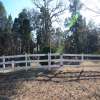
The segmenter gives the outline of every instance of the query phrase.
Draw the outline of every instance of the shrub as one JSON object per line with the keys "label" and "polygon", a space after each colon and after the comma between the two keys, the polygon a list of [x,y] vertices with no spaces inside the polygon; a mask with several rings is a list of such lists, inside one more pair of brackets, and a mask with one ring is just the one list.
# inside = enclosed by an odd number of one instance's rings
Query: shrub
{"label": "shrub", "polygon": [[[56,49],[52,47],[51,48],[48,46],[42,48],[40,53],[45,54],[51,53],[50,52],[50,48],[51,50],[51,52],[54,53],[56,52]],[[43,60],[48,59],[48,55],[44,56],[41,56],[40,59],[42,60],[45,59]],[[48,65],[48,62],[42,62],[39,64],[44,65]],[[54,59],[54,57],[51,58]],[[53,62],[52,63],[53,65]]]}

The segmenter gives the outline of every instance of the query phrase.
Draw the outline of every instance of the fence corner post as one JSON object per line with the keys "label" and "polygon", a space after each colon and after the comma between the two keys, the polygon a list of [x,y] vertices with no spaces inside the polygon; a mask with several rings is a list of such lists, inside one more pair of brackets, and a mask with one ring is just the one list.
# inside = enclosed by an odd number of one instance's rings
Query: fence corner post
{"label": "fence corner post", "polygon": [[25,63],[26,61],[25,65],[26,64],[25,68],[26,66],[25,70],[26,68],[26,72],[28,70],[27,66],[28,67],[27,59],[28,61],[27,56],[27,52],[25,55]]}
{"label": "fence corner post", "polygon": [[3,72],[5,69],[5,56],[3,56]]}
{"label": "fence corner post", "polygon": [[84,60],[84,54],[82,52],[81,59],[83,63]]}
{"label": "fence corner post", "polygon": [[63,66],[63,54],[60,54],[60,66]]}
{"label": "fence corner post", "polygon": [[14,72],[15,69],[15,65],[13,60],[12,62],[12,69]]}
{"label": "fence corner post", "polygon": [[48,53],[48,69],[51,70],[51,53]]}

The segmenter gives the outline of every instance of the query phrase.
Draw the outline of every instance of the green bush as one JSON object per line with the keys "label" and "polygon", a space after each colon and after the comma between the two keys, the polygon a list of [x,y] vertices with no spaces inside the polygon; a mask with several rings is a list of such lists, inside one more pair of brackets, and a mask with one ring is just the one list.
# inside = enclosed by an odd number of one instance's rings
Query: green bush
{"label": "green bush", "polygon": [[[52,47],[51,48],[48,46],[44,47],[43,47],[40,52],[40,53],[45,54],[46,54],[50,53],[50,49],[51,49],[51,53],[55,53],[56,51],[56,49]],[[48,55],[46,56],[42,56],[41,55],[40,60],[43,60],[44,58],[44,60],[47,59],[48,59]],[[48,65],[48,62],[43,62],[39,63],[42,65]],[[54,59],[54,57],[51,58]],[[52,63],[53,65],[53,62]]]}
{"label": "green bush", "polygon": [[92,54],[100,54],[100,51],[97,51]]}
{"label": "green bush", "polygon": [[[40,51],[40,53],[44,53],[45,54],[50,53],[50,51],[53,53],[57,52],[56,51],[56,48],[52,47],[51,48],[48,46],[43,47]],[[50,50],[50,49],[51,49],[52,50]]]}

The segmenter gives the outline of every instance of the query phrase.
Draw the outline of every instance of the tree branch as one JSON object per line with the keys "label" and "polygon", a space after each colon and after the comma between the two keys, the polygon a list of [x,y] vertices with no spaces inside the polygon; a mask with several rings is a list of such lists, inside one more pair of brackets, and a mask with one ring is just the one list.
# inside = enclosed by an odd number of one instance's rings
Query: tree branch
{"label": "tree branch", "polygon": [[51,19],[52,18],[56,16],[59,16],[61,14],[66,10],[68,9],[66,8],[63,9],[51,15]]}

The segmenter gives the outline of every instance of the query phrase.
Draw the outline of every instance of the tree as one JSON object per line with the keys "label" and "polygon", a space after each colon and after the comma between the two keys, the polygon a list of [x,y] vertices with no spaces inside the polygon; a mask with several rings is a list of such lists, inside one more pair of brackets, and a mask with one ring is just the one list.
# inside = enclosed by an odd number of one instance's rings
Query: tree
{"label": "tree", "polygon": [[[3,55],[8,53],[9,52],[8,47],[8,41],[10,40],[6,29],[7,21],[8,21],[7,18],[5,7],[3,5],[1,1],[0,2],[0,55]],[[5,49],[5,47],[6,47],[6,48]]]}
{"label": "tree", "polygon": [[[44,7],[42,7],[40,11],[41,12],[40,16],[41,22],[41,27],[40,32],[41,30],[40,34],[41,32],[40,37],[41,35],[41,40],[40,43],[41,41],[40,48],[42,48],[44,44],[44,46],[49,46],[50,44],[51,30],[52,28],[50,16],[48,9],[47,9]],[[45,17],[44,18],[44,16],[45,16]],[[38,38],[39,38],[39,37],[38,36]]]}
{"label": "tree", "polygon": [[[98,51],[98,33],[97,35],[98,31],[97,33],[97,28],[93,25],[92,24],[90,21],[88,25],[86,25],[86,20],[81,17],[80,16],[78,20],[78,24],[79,26],[77,28],[77,35],[75,34],[71,34],[71,32],[69,36],[69,34],[67,34],[67,36],[65,40],[65,52],[68,53],[76,53],[75,48],[75,44],[76,42],[77,44],[77,53],[94,53]],[[75,42],[74,38],[75,39],[78,41]],[[70,33],[68,32],[67,32],[65,33]]]}
{"label": "tree", "polygon": [[51,43],[52,47],[56,48],[57,51],[55,52],[62,53],[63,52],[64,44],[64,33],[61,28],[56,28],[53,32],[52,36],[51,37]]}
{"label": "tree", "polygon": [[[41,49],[40,50],[46,46],[47,48],[47,45],[50,49],[51,44],[50,46],[52,32],[53,28],[52,27],[52,20],[53,20],[55,19],[56,21],[56,17],[58,17],[64,10],[65,12],[65,8],[61,2],[57,3],[54,2],[54,0],[41,0],[43,1],[37,0],[32,0],[34,5],[39,9],[38,20],[35,24],[37,24],[36,30],[37,42],[37,48],[40,48],[38,49],[37,50]],[[51,6],[51,4],[52,4],[55,3],[55,7]],[[51,50],[47,51],[50,52],[50,51]]]}
{"label": "tree", "polygon": [[17,39],[17,43],[15,44],[19,45],[19,47],[17,51],[18,52],[19,51],[21,53],[26,53],[24,52],[29,53],[30,53],[31,50],[30,49],[31,46],[29,45],[33,43],[30,42],[34,42],[32,40],[32,36],[31,32],[32,30],[29,17],[28,16],[28,11],[26,9],[22,9],[24,10],[20,13],[19,14],[18,18],[15,19],[13,26],[13,31],[15,34],[16,39],[15,37],[16,41]]}
{"label": "tree", "polygon": [[90,21],[87,26],[87,34],[86,47],[86,51],[85,49],[86,53],[93,53],[98,52],[98,48],[99,50],[98,46],[99,40],[98,41],[99,37],[99,33],[98,35],[99,31],[97,30],[97,26],[96,28],[93,23]]}
{"label": "tree", "polygon": [[4,31],[4,30],[6,26],[7,17],[5,8],[2,2],[0,0],[0,30],[3,31]]}
{"label": "tree", "polygon": [[69,28],[69,32],[71,32],[71,34],[69,38],[71,38],[66,41],[70,40],[70,47],[72,48],[69,48],[73,50],[71,51],[74,53],[81,53],[83,51],[81,47],[80,48],[81,44],[80,46],[80,41],[82,38],[80,40],[81,32],[80,31],[83,27],[84,29],[84,26],[82,22],[83,22],[83,19],[81,15],[80,16],[80,12],[79,12],[82,6],[82,5],[79,0],[69,0],[70,4],[69,5],[69,10],[71,13],[71,17],[66,21],[68,22],[66,22]]}
{"label": "tree", "polygon": [[9,32],[10,33],[11,33],[12,29],[13,22],[12,17],[10,14],[7,19],[6,28],[5,30]]}

